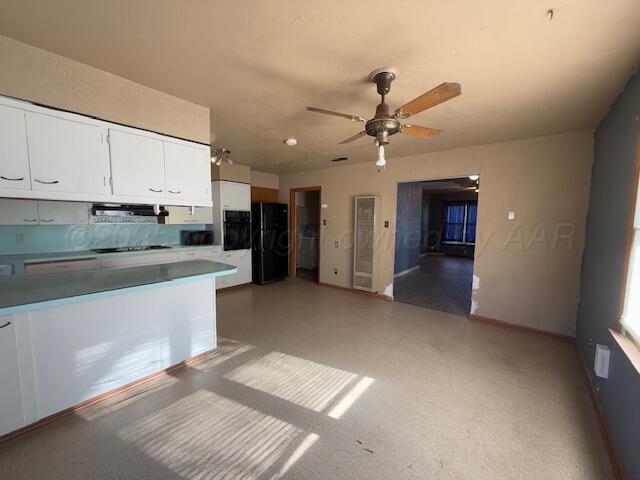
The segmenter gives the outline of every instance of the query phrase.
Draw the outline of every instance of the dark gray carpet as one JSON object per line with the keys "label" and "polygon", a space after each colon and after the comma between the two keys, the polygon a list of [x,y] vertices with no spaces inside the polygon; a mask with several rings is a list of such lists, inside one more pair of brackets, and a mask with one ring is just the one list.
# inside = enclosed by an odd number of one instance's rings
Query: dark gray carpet
{"label": "dark gray carpet", "polygon": [[394,300],[419,306],[462,315],[468,315],[470,311],[472,287],[473,265],[473,259],[460,257],[434,256],[427,255],[420,259],[420,269],[396,279],[394,283]]}

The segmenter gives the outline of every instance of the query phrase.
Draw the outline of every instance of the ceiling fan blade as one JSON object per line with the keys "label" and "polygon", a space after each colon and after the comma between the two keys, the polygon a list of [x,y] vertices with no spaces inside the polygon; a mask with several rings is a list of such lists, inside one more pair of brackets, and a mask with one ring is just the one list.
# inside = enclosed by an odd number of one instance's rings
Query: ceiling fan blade
{"label": "ceiling fan blade", "polygon": [[403,125],[401,128],[401,132],[408,135],[423,139],[427,139],[436,136],[443,132],[440,130],[425,127],[410,125]]}
{"label": "ceiling fan blade", "polygon": [[332,111],[327,110],[314,107],[306,107],[308,111],[325,114],[337,116],[349,119],[355,122],[367,122],[363,117]]}
{"label": "ceiling fan blade", "polygon": [[442,83],[442,84],[423,94],[402,106],[395,111],[395,115],[404,118],[411,116],[456,97],[461,94],[461,85],[457,83]]}
{"label": "ceiling fan blade", "polygon": [[349,143],[365,135],[367,133],[364,131],[362,131],[338,143],[341,144]]}

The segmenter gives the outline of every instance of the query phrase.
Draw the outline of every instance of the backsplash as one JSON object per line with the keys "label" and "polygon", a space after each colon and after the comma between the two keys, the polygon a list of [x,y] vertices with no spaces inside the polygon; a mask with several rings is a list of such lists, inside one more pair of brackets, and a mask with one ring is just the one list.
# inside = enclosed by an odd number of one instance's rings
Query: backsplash
{"label": "backsplash", "polygon": [[44,226],[0,225],[0,255],[7,254],[14,254],[75,251],[103,248],[159,244],[180,244],[180,231],[187,230],[199,230],[206,229],[205,225],[198,224],[180,225],[146,224],[91,224],[89,225],[58,225]]}

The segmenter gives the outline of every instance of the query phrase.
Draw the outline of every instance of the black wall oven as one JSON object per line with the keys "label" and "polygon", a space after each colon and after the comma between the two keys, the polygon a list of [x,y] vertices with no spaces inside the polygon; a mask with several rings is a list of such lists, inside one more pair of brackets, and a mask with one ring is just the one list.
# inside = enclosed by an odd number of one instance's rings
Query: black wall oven
{"label": "black wall oven", "polygon": [[242,250],[251,248],[251,216],[250,211],[245,211],[225,210],[223,220],[223,243],[225,251],[232,250]]}

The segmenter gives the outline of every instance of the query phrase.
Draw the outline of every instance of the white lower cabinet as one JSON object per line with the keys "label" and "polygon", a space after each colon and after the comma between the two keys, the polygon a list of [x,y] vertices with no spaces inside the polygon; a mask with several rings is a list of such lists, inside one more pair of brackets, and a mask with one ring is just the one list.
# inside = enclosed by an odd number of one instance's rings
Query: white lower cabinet
{"label": "white lower cabinet", "polygon": [[178,253],[178,260],[182,261],[199,259],[212,260],[210,261],[222,262],[222,247],[199,247],[193,250],[182,251]]}
{"label": "white lower cabinet", "polygon": [[0,316],[0,435],[7,433],[22,427],[25,423],[22,396],[16,332],[12,315]]}
{"label": "white lower cabinet", "polygon": [[153,253],[138,255],[126,255],[110,256],[99,259],[101,269],[113,269],[149,265],[172,263],[178,261],[178,254],[175,252],[163,252],[161,253]]}
{"label": "white lower cabinet", "polygon": [[224,251],[222,257],[222,263],[232,265],[238,267],[238,272],[233,274],[217,278],[217,288],[225,288],[252,282],[252,263],[251,252],[250,248],[245,250],[240,250]]}

